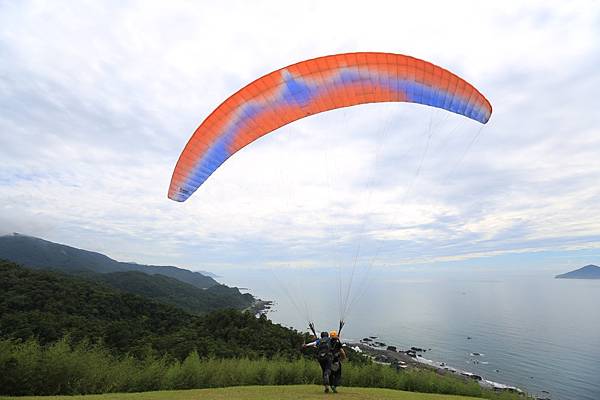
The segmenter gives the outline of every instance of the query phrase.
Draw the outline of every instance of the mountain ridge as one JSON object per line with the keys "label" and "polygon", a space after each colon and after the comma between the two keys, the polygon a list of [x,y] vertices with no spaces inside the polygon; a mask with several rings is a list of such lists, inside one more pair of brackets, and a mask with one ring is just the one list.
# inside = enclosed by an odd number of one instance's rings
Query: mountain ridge
{"label": "mountain ridge", "polygon": [[31,236],[14,233],[10,235],[0,236],[0,258],[20,264],[35,269],[54,269],[69,273],[85,271],[99,273],[134,271],[142,272],[148,274],[159,274],[174,278],[197,287],[203,289],[219,284],[215,279],[197,272],[173,266],[159,266],[117,261],[101,253],[82,249]]}
{"label": "mountain ridge", "polygon": [[254,303],[254,298],[250,293],[243,294],[236,288],[218,284],[205,289],[201,289],[180,280],[160,274],[148,274],[137,271],[121,271],[101,274],[85,271],[85,272],[69,274],[124,292],[142,296],[148,299],[173,306],[191,314],[199,315],[226,308],[241,310],[248,308]]}
{"label": "mountain ridge", "polygon": [[190,314],[201,315],[217,310],[229,308],[240,310],[246,309],[254,304],[255,300],[251,294],[242,294],[237,288],[221,285],[213,279],[197,273],[173,267],[150,266],[133,263],[122,263],[100,253],[87,251],[29,236],[15,234],[0,237],[0,259],[4,258],[8,261],[19,264],[31,270],[41,270],[71,275],[122,292],[141,296],[149,300],[176,307]]}

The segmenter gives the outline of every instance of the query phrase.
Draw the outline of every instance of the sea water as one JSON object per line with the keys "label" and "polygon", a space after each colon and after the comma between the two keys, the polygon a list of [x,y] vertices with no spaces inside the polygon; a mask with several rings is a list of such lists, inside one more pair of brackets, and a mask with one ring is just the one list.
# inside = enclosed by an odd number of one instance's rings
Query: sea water
{"label": "sea water", "polygon": [[347,339],[359,339],[369,336],[377,336],[379,341],[405,349],[414,346],[430,350],[422,354],[425,358],[445,363],[449,366],[475,373],[489,380],[519,387],[536,396],[562,400],[600,400],[600,280],[573,280],[555,279],[549,273],[518,276],[493,273],[429,273],[370,272],[368,276],[356,276],[351,285],[348,279],[340,281],[335,272],[313,270],[303,271],[286,271],[276,270],[227,274],[221,279],[224,283],[248,287],[255,296],[276,301],[268,317],[274,321],[306,332],[307,319],[314,320],[317,330],[337,329],[340,299],[355,299],[347,313],[342,336]]}

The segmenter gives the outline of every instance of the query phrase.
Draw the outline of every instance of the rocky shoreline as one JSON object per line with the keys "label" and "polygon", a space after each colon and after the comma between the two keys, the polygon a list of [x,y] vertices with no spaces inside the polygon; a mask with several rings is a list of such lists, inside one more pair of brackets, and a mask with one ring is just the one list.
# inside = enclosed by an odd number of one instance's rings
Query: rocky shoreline
{"label": "rocky shoreline", "polygon": [[[377,336],[372,336],[357,340],[344,340],[345,345],[360,353],[365,354],[377,363],[388,365],[398,370],[410,368],[433,371],[440,375],[451,374],[464,380],[475,380],[481,387],[499,392],[509,392],[516,393],[526,396],[526,392],[517,387],[489,380],[480,375],[475,374],[471,372],[450,366],[443,362],[437,362],[423,357],[422,354],[431,350],[414,346],[408,349],[401,349],[399,346],[389,345],[378,340]],[[258,317],[274,311],[274,302],[269,300],[255,299],[254,303],[245,310],[253,313]],[[537,400],[551,400],[550,395],[547,391],[541,391],[541,395],[528,397]],[[470,354],[473,357],[483,356],[482,353],[475,352]]]}
{"label": "rocky shoreline", "polygon": [[372,358],[374,362],[385,364],[395,368],[399,370],[409,368],[432,370],[441,375],[447,374],[451,374],[466,380],[474,380],[482,387],[498,391],[506,391],[526,394],[522,390],[516,387],[488,380],[479,375],[446,365],[444,362],[435,362],[420,356],[429,349],[415,347],[405,350],[398,349],[397,346],[389,346],[382,342],[376,341],[377,337],[371,337],[356,341],[349,341],[345,344],[354,350],[364,354]]}
{"label": "rocky shoreline", "polygon": [[264,300],[256,298],[250,306],[243,310],[245,312],[249,312],[253,314],[258,317],[261,315],[266,314],[272,309],[274,302],[270,300]]}

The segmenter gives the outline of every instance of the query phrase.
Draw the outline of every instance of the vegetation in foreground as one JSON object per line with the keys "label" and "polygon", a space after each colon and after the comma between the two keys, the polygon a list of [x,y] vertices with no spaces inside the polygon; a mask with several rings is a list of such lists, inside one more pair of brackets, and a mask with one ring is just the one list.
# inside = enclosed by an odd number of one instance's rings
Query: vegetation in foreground
{"label": "vegetation in foreground", "polygon": [[[112,289],[103,285],[54,272],[29,270],[7,262],[0,262],[0,388],[2,395],[68,395],[225,387],[247,385],[283,385],[318,384],[321,380],[319,367],[314,359],[302,355],[300,348],[306,337],[300,333],[273,323],[266,318],[233,310],[222,310],[200,316],[191,314],[172,306],[152,301],[144,297]],[[431,371],[412,370],[399,372],[387,366],[374,364],[354,352],[349,352],[351,362],[344,365],[343,382],[345,386],[386,388],[422,392],[456,394],[488,398],[515,399],[521,397],[510,393],[498,394],[482,389],[477,383],[452,376],[441,376]]]}
{"label": "vegetation in foreground", "polygon": [[[257,385],[283,385],[318,384],[321,379],[320,369],[314,360],[303,358],[292,360],[280,358],[268,359],[202,359],[195,350],[182,361],[166,356],[158,358],[150,354],[142,358],[130,356],[118,356],[113,354],[101,344],[90,344],[82,341],[73,346],[65,339],[44,347],[34,340],[23,342],[12,340],[0,340],[0,395],[70,395],[115,392],[136,392]],[[355,387],[375,387],[420,392],[453,394],[494,399],[521,399],[517,394],[503,393],[499,394],[481,388],[477,383],[450,376],[443,376],[431,371],[417,370],[397,371],[387,366],[369,363],[360,365],[346,362],[343,372],[343,385]]]}

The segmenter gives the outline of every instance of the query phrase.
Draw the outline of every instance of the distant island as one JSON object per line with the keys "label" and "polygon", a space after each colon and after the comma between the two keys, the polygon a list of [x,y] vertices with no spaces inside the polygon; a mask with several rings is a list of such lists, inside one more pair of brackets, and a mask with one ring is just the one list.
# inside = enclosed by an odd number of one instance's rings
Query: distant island
{"label": "distant island", "polygon": [[600,279],[600,267],[595,265],[586,265],[586,266],[566,273],[554,276],[559,279]]}

